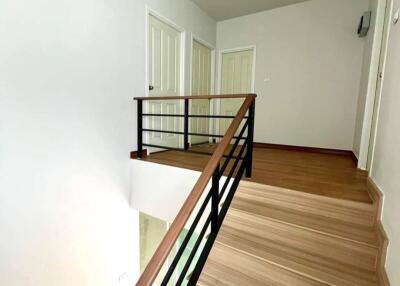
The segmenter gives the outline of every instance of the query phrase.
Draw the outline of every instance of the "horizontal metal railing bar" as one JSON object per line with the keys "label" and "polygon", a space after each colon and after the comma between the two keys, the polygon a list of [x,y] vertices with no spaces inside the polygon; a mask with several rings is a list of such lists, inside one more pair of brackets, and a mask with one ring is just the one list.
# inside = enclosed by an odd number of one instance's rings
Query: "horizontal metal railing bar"
{"label": "horizontal metal railing bar", "polygon": [[155,129],[147,129],[145,128],[141,130],[144,132],[151,132],[160,133],[171,134],[184,135],[184,132],[178,131],[161,130]]}
{"label": "horizontal metal railing bar", "polygon": [[[238,138],[241,138],[243,135],[245,131],[249,124],[249,120],[246,120],[245,124],[243,125],[242,129],[237,137],[237,138],[228,155],[232,157],[233,156],[236,149],[240,141]],[[223,174],[228,166],[229,160],[226,160],[221,168],[220,172]]]}
{"label": "horizontal metal railing bar", "polygon": [[[212,233],[208,239],[204,248],[198,260],[187,285],[190,286],[195,286],[201,274],[203,268],[210,253],[218,232],[216,233]],[[220,211],[218,219],[218,231],[221,226],[231,203],[240,181],[244,173],[246,165],[245,162],[242,162],[234,181],[231,186],[230,190],[224,203]]]}
{"label": "horizontal metal railing bar", "polygon": [[[224,119],[234,119],[235,117],[236,116],[222,115],[188,115],[189,118],[207,118]],[[246,119],[249,117],[247,116],[242,117],[245,119]]]}
{"label": "horizontal metal railing bar", "polygon": [[[214,154],[212,153],[204,152],[200,151],[190,150],[186,150],[183,148],[170,147],[166,146],[150,144],[145,144],[144,142],[143,146],[145,147],[149,147],[163,149],[174,151],[190,153],[202,155],[212,156]],[[239,158],[240,160],[244,160],[246,158],[242,158],[236,157],[238,156],[233,156],[230,158],[235,159]],[[230,156],[228,155],[223,155],[224,158],[228,158]]]}
{"label": "horizontal metal railing bar", "polygon": [[230,205],[235,194],[241,179],[244,173],[246,166],[245,162],[242,162],[240,166],[238,171],[225,200],[219,213],[218,224],[220,228],[222,224]]}
{"label": "horizontal metal railing bar", "polygon": [[[208,134],[196,133],[188,133],[189,135],[194,136],[205,137],[218,138],[222,138],[225,136],[221,135]],[[238,136],[234,136],[233,139],[236,139],[243,140],[248,138],[242,136],[240,137]]]}
{"label": "horizontal metal railing bar", "polygon": [[196,216],[184,239],[171,264],[167,272],[162,281],[161,286],[163,286],[167,285],[170,279],[174,272],[176,267],[186,248],[186,247],[190,240],[208,204],[211,198],[211,194],[212,190],[211,188],[210,190],[198,211]]}
{"label": "horizontal metal railing bar", "polygon": [[[144,132],[152,132],[169,134],[184,135],[184,132],[178,131],[159,130],[155,129],[147,129],[145,128],[141,130]],[[193,133],[189,132],[188,135],[203,137],[221,138],[225,137],[223,135],[211,134],[197,133]],[[246,137],[240,136],[234,136],[233,139],[238,139],[242,140],[246,139]]]}
{"label": "horizontal metal railing bar", "polygon": [[[223,196],[236,169],[238,164],[239,164],[239,160],[235,159],[235,160],[231,169],[230,170],[226,179],[223,186],[220,191],[220,198],[221,200]],[[238,157],[242,157],[244,151],[247,146],[247,140],[244,145],[243,144],[239,152]]]}
{"label": "horizontal metal railing bar", "polygon": [[[234,119],[235,117],[236,116],[222,115],[188,115],[189,118],[206,118],[225,119]],[[159,114],[147,113],[143,113],[142,116],[153,117],[171,117],[184,118],[185,116],[186,115],[180,114]],[[247,119],[248,117],[249,116],[245,116],[244,119]]]}
{"label": "horizontal metal railing bar", "polygon": [[193,270],[189,280],[187,284],[189,286],[195,286],[200,276],[202,270],[205,264],[209,254],[216,239],[217,235],[218,234],[210,233],[209,237],[203,249],[203,250],[202,254],[207,254],[207,255],[201,255],[198,260],[196,264],[195,269]]}
{"label": "horizontal metal railing bar", "polygon": [[191,100],[212,99],[232,99],[239,98],[256,97],[256,94],[255,94],[249,93],[251,94],[233,94],[213,95],[206,95],[186,96],[156,96],[138,97],[134,97],[134,100],[150,101],[157,100],[183,100],[187,99]]}
{"label": "horizontal metal railing bar", "polygon": [[207,229],[210,224],[212,216],[211,212],[207,218],[199,235],[184,266],[178,279],[176,285],[181,285],[186,275],[187,271],[188,271],[198,249],[202,241],[204,236],[206,233]]}
{"label": "horizontal metal railing bar", "polygon": [[[207,195],[200,208],[195,218],[178,251],[175,255],[174,259],[162,281],[161,286],[166,286],[174,272],[191,238],[209,202],[211,197],[212,188]],[[176,285],[180,285],[183,281],[190,266],[199,247],[207,229],[211,221],[211,213],[207,219],[203,227],[199,236],[196,240],[194,248],[192,249],[188,259],[185,264],[182,270]],[[244,145],[242,145],[240,150],[239,155],[236,159],[233,165],[222,189],[218,197],[219,202],[221,200],[230,181],[237,167],[239,161],[239,157],[241,157],[247,145],[247,140]],[[243,133],[247,126],[247,121],[242,129],[241,133]],[[230,151],[234,151],[237,147],[237,145]],[[229,162],[229,159],[225,162]],[[244,161],[242,164],[245,165]],[[218,177],[221,178],[221,175]],[[232,157],[232,153],[230,157]]]}
{"label": "horizontal metal railing bar", "polygon": [[[196,154],[203,155],[213,155],[213,153],[209,153],[200,151],[190,150],[186,150],[185,152]],[[235,156],[230,157],[233,159],[245,160],[244,159],[246,158],[242,158]],[[223,155],[224,158],[229,158],[229,155]]]}
{"label": "horizontal metal railing bar", "polygon": [[143,143],[144,148],[145,147],[149,147],[163,149],[174,151],[186,152],[185,151],[185,149],[181,148],[174,147],[170,147],[161,145],[149,144]]}

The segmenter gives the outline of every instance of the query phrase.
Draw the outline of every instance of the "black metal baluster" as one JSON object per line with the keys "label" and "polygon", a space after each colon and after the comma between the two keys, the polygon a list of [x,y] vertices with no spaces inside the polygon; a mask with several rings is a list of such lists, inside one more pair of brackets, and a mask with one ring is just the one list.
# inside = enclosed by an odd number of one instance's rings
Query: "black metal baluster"
{"label": "black metal baluster", "polygon": [[189,101],[190,100],[186,99],[184,101],[184,150],[188,150],[189,148],[189,137],[188,132],[189,134]]}
{"label": "black metal baluster", "polygon": [[143,154],[143,101],[141,100],[137,100],[137,126],[138,132],[137,137],[138,157],[141,158],[142,158]]}
{"label": "black metal baluster", "polygon": [[220,166],[218,165],[213,174],[212,179],[212,187],[211,208],[211,232],[216,234],[217,233],[219,228],[218,225],[218,215],[219,195],[219,181],[221,176],[220,175]]}
{"label": "black metal baluster", "polygon": [[[234,176],[234,174],[238,166],[243,153],[247,146],[247,141],[245,141],[245,142],[240,149],[239,153],[234,162],[233,165],[230,170],[222,187],[219,193],[219,199],[222,200],[224,194],[231,180]],[[247,163],[242,161],[239,167],[242,165]],[[231,160],[229,159],[228,159],[229,161]]]}
{"label": "black metal baluster", "polygon": [[186,249],[187,245],[191,239],[192,236],[205,210],[208,205],[210,198],[211,200],[212,189],[210,189],[210,190],[206,197],[195,218],[177,252],[176,253],[174,258],[161,284],[161,286],[165,286],[169,284],[168,283],[176,268],[183,254]]}
{"label": "black metal baluster", "polygon": [[255,102],[253,102],[250,107],[249,110],[249,114],[248,118],[249,122],[248,129],[248,138],[246,160],[246,169],[245,176],[249,179],[252,175],[253,155],[253,151],[254,131],[254,126],[255,106]]}
{"label": "black metal baluster", "polygon": [[[202,251],[194,269],[187,284],[189,286],[193,286],[197,285],[197,282],[202,272],[203,268],[206,263],[209,253],[210,253],[218,232],[220,228],[218,228],[216,233],[211,232],[211,233]],[[240,167],[230,188],[224,203],[219,214],[217,226],[221,226],[224,219],[237,189],[246,167],[246,162],[242,161]]]}

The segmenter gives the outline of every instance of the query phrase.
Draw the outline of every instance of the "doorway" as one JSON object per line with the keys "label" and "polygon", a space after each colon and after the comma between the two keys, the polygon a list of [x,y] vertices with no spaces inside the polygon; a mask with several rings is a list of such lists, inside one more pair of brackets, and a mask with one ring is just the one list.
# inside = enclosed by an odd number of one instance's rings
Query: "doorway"
{"label": "doorway", "polygon": [[[183,44],[183,30],[176,27],[150,12],[149,14],[148,23],[148,83],[149,85],[148,96],[180,96],[182,92],[182,82]],[[153,100],[148,102],[145,107],[148,113],[155,114],[181,114],[181,102],[177,100]],[[166,130],[176,132],[180,131],[182,124],[181,118],[175,117],[156,117],[148,117],[146,124],[148,129],[155,130]],[[172,147],[178,148],[182,145],[181,138],[178,134],[174,134],[152,131],[147,134],[146,141],[153,145]],[[155,151],[153,147],[149,151]]]}
{"label": "doorway", "polygon": [[[246,48],[242,48],[231,50],[221,52],[220,61],[220,94],[245,94],[254,92],[255,58],[255,47],[250,47]],[[219,111],[220,115],[227,116],[234,116],[238,111],[244,99],[224,99],[220,100]],[[224,135],[232,119],[220,119],[219,124],[219,133]]]}
{"label": "doorway", "polygon": [[[192,96],[205,95],[210,95],[212,91],[212,49],[199,41],[193,38],[192,59],[192,71],[191,88]],[[210,115],[210,100],[206,99],[202,99],[200,100],[192,100],[191,105],[191,115]],[[191,118],[191,133],[209,134],[210,126],[210,122],[209,118]],[[208,142],[210,138],[203,136],[191,136],[190,141],[192,145],[200,144]]]}

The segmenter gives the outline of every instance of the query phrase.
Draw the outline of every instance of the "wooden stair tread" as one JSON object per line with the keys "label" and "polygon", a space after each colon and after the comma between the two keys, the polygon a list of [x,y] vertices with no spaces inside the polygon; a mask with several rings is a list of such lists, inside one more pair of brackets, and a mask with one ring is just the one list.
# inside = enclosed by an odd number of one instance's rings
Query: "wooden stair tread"
{"label": "wooden stair tread", "polygon": [[242,181],[239,187],[240,191],[240,195],[252,195],[257,197],[276,201],[280,204],[288,204],[288,206],[297,208],[304,212],[310,212],[324,216],[335,218],[346,221],[350,218],[353,223],[368,226],[372,226],[374,222],[375,209],[373,204],[367,203],[357,202],[339,199],[296,191],[279,187],[250,182],[246,181]]}
{"label": "wooden stair tread", "polygon": [[[341,286],[364,285],[377,285],[376,266],[378,253],[377,240],[369,221],[373,221],[373,206],[367,203],[343,201],[337,199],[327,198],[249,182],[242,182],[239,187],[219,233],[214,246],[201,276],[199,285],[305,285],[336,285]],[[268,270],[265,278],[256,272],[264,266]],[[299,283],[289,279],[300,279]],[[310,279],[306,283],[301,279]]]}
{"label": "wooden stair tread", "polygon": [[[371,225],[374,221],[373,209],[368,204],[364,205],[355,204],[351,201],[349,207],[346,200],[342,206],[340,200],[316,196],[294,191],[258,184],[245,182],[240,185],[238,190],[232,203],[231,208],[250,213],[256,215],[278,220],[317,231],[370,245],[377,246],[378,242],[374,229]],[[358,220],[358,224],[353,222]]]}
{"label": "wooden stair tread", "polygon": [[317,281],[293,272],[250,255],[231,248],[223,244],[217,243],[216,242],[208,258],[207,263],[201,275],[197,285],[202,286],[241,286],[245,285],[260,286],[274,285],[275,286],[318,286],[327,284]]}
{"label": "wooden stair tread", "polygon": [[230,210],[220,231],[217,240],[218,242],[273,263],[324,282],[335,285],[375,285],[375,268],[377,249],[372,247],[328,236],[303,229],[239,212],[234,210]]}

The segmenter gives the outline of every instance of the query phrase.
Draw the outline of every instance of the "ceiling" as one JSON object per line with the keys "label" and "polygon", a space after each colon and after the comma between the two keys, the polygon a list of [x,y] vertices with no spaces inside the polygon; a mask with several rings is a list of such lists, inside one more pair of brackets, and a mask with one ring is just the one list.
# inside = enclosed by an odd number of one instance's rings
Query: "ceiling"
{"label": "ceiling", "polygon": [[194,2],[203,10],[209,15],[216,20],[219,21],[242,16],[276,8],[294,4],[307,1],[309,0],[191,0]]}

